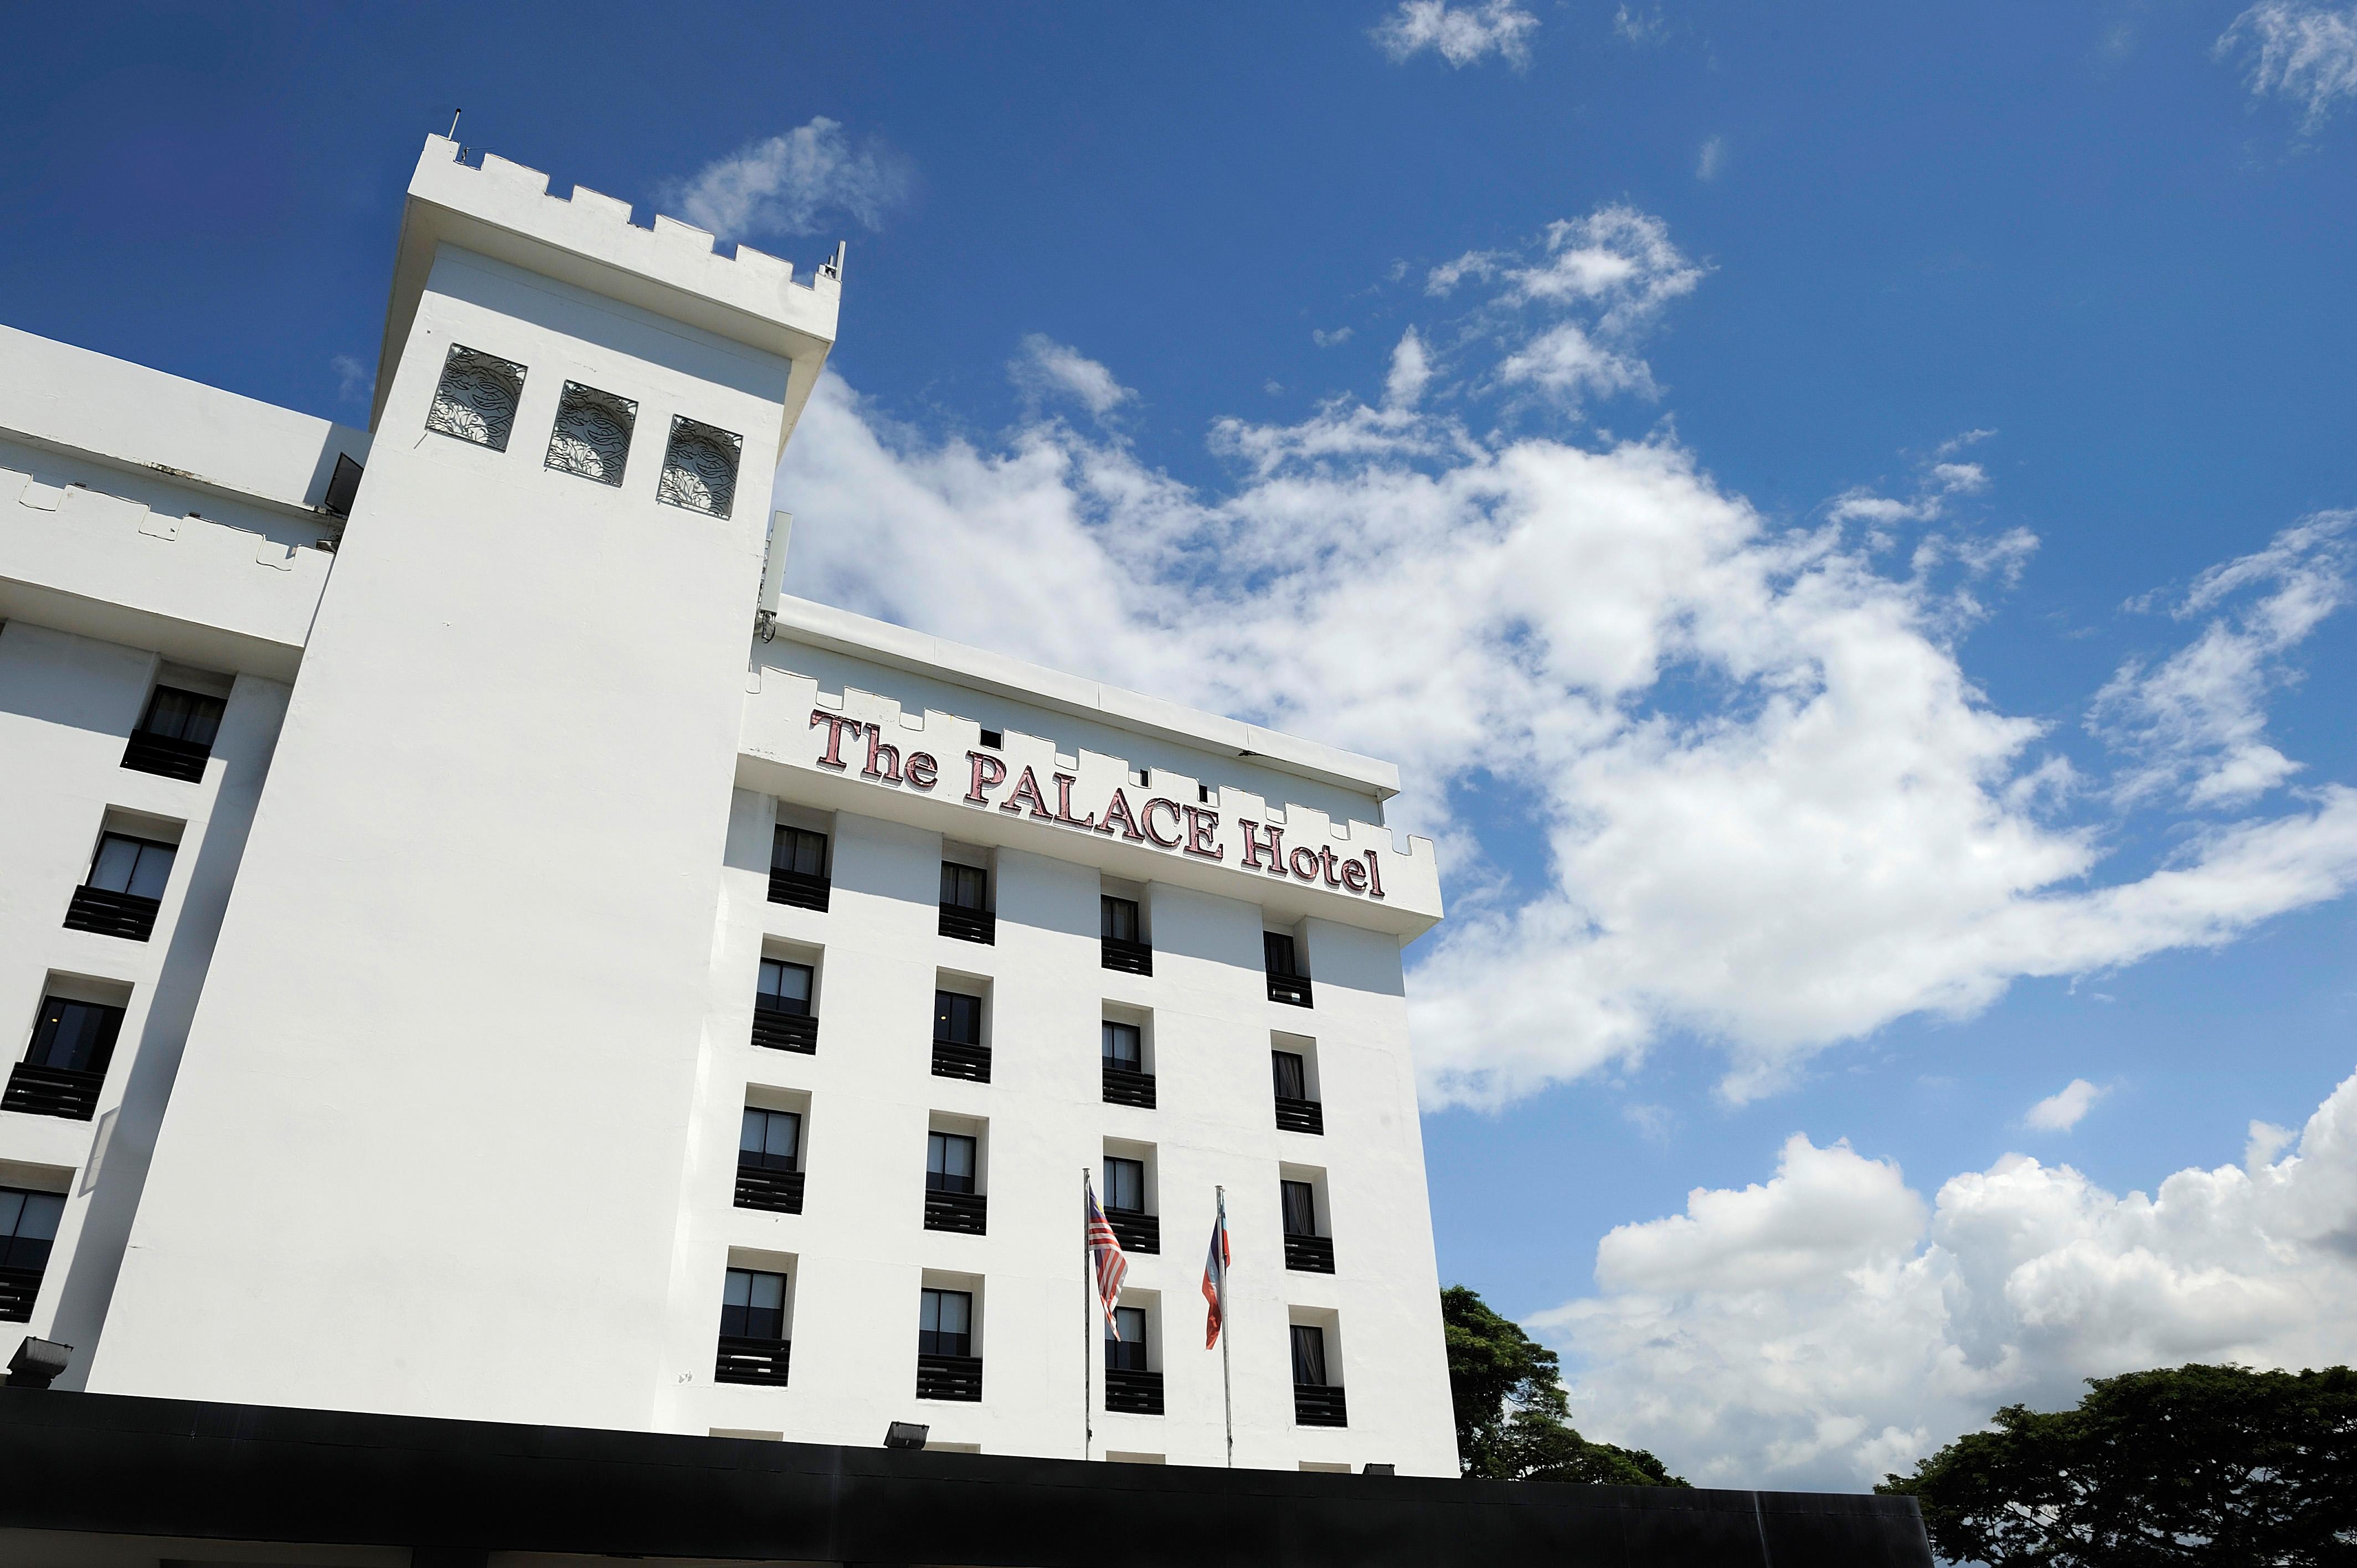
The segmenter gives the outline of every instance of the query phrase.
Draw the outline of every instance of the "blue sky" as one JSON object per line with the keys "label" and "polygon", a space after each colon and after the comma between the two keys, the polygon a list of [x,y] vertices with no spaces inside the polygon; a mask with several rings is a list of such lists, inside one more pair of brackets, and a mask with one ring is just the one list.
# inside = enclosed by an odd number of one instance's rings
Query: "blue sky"
{"label": "blue sky", "polygon": [[[2178,1359],[2341,1359],[2357,1174],[2353,925],[2351,555],[2357,360],[2357,12],[2341,5],[2132,0],[1947,8],[1425,2],[1313,7],[845,9],[166,8],[20,17],[0,187],[0,320],[328,416],[364,419],[402,188],[420,139],[464,106],[461,140],[784,254],[803,267],[849,240],[842,345],[783,477],[801,592],[1400,757],[1412,783],[1401,820],[1442,840],[1458,931],[1412,951],[1441,1266],[1565,1348],[1586,1423],[1715,1479],[1855,1486],[2015,1398],[2067,1398],[2075,1377]],[[2072,1125],[2031,1125],[2030,1108],[2079,1079]]]}

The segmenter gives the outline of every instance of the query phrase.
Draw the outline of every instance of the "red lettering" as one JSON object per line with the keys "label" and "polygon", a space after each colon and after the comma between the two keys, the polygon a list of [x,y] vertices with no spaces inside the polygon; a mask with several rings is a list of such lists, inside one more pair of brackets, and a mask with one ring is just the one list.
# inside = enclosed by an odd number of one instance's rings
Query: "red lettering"
{"label": "red lettering", "polygon": [[967,802],[981,805],[987,805],[985,791],[1004,782],[1006,775],[1006,764],[997,758],[981,752],[969,750],[967,755],[972,766],[969,789],[963,798]]}
{"label": "red lettering", "polygon": [[929,790],[934,788],[938,780],[938,761],[931,754],[920,751],[911,753],[908,759],[906,770],[907,780],[913,787]]}
{"label": "red lettering", "polygon": [[1366,853],[1365,858],[1372,896],[1381,900],[1384,896],[1379,874],[1377,852],[1371,850]]}
{"label": "red lettering", "polygon": [[1114,830],[1117,822],[1122,836],[1133,842],[1142,841],[1145,835],[1139,828],[1124,789],[1117,788],[1105,811],[1103,820],[1096,831],[1111,834]]}
{"label": "red lettering", "polygon": [[1297,879],[1313,883],[1318,879],[1318,865],[1317,853],[1305,846],[1293,849],[1288,863],[1293,875]]}
{"label": "red lettering", "polygon": [[1323,846],[1318,853],[1318,863],[1325,883],[1330,886],[1338,886],[1341,885],[1336,870],[1336,860],[1329,846]]}
{"label": "red lettering", "polygon": [[[1157,797],[1149,800],[1144,809],[1142,825],[1147,838],[1161,847],[1178,847],[1182,841],[1177,831],[1182,810],[1176,800]],[[1174,835],[1166,839],[1155,831],[1154,818],[1157,808],[1168,808]]]}
{"label": "red lettering", "polygon": [[1281,845],[1284,829],[1274,826],[1266,826],[1267,840],[1264,845],[1258,839],[1255,832],[1264,825],[1240,820],[1239,826],[1243,835],[1243,844],[1241,864],[1244,868],[1257,868],[1260,865],[1260,856],[1264,852],[1269,856],[1268,869],[1272,875],[1283,875],[1283,860]]}
{"label": "red lettering", "polygon": [[1093,815],[1084,818],[1074,817],[1071,811],[1071,796],[1072,788],[1077,781],[1076,776],[1056,773],[1053,777],[1059,787],[1059,797],[1054,820],[1069,825],[1092,829],[1097,825]]}
{"label": "red lettering", "polygon": [[1026,766],[1007,800],[1000,805],[1001,811],[1018,814],[1028,804],[1032,816],[1039,820],[1053,821],[1054,817],[1048,806],[1032,768]]}
{"label": "red lettering", "polygon": [[867,725],[867,757],[861,776],[866,779],[880,779],[896,785],[901,781],[900,755],[898,746],[882,743],[880,724]]}
{"label": "red lettering", "polygon": [[1343,884],[1347,889],[1355,892],[1365,892],[1368,882],[1366,867],[1354,858],[1342,864],[1340,873]]}
{"label": "red lettering", "polygon": [[844,731],[848,728],[856,741],[865,729],[864,722],[851,719],[819,709],[813,709],[809,723],[813,727],[824,723],[828,727],[826,749],[817,760],[818,766],[840,771],[845,769],[846,764],[841,758],[840,750]]}
{"label": "red lettering", "polygon": [[1189,804],[1184,808],[1187,822],[1185,853],[1198,857],[1217,860],[1224,860],[1224,848],[1215,843],[1213,836],[1219,822],[1218,812]]}

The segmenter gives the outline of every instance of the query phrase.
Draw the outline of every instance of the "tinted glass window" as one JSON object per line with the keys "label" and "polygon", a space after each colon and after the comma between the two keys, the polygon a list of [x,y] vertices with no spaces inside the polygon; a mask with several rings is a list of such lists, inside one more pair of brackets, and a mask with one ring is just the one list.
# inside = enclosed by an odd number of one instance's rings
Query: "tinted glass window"
{"label": "tinted glass window", "polygon": [[941,902],[945,906],[979,911],[986,908],[986,874],[979,868],[944,862],[942,866]]}
{"label": "tinted glass window", "polygon": [[762,1168],[791,1171],[797,1167],[801,1116],[797,1113],[748,1107],[744,1110],[740,1133],[739,1165],[756,1165]]}
{"label": "tinted glass window", "polygon": [[1265,931],[1264,938],[1265,968],[1268,975],[1283,977],[1297,977],[1301,972],[1297,969],[1293,938],[1287,933]]}
{"label": "tinted glass window", "polygon": [[207,747],[214,742],[225,706],[221,699],[160,685],[153,694],[142,726],[143,733]]}
{"label": "tinted glass window", "polygon": [[1102,897],[1102,936],[1105,939],[1132,942],[1139,941],[1139,907],[1135,901],[1106,896]]}
{"label": "tinted glass window", "polygon": [[972,1296],[970,1293],[926,1288],[921,1291],[920,1354],[965,1357],[971,1354]]}
{"label": "tinted glass window", "polygon": [[780,1341],[784,1337],[783,1307],[787,1281],[784,1274],[732,1268],[726,1271],[720,1333],[724,1336]]}
{"label": "tinted glass window", "polygon": [[927,1175],[928,1190],[969,1194],[975,1192],[975,1165],[976,1140],[970,1136],[937,1132],[929,1134]]}
{"label": "tinted glass window", "polygon": [[124,1009],[91,1003],[48,997],[44,1001],[26,1061],[32,1066],[102,1074],[106,1069],[123,1021]]}
{"label": "tinted glass window", "polygon": [[773,843],[772,869],[805,876],[819,877],[825,875],[827,839],[824,833],[780,825],[776,830]]}
{"label": "tinted glass window", "polygon": [[167,882],[175,853],[173,845],[109,832],[102,837],[88,885],[92,888],[160,900]]}
{"label": "tinted glass window", "polygon": [[1103,1024],[1102,1050],[1103,1064],[1130,1071],[1142,1071],[1142,1031],[1136,1026],[1107,1021]]}
{"label": "tinted glass window", "polygon": [[1297,1101],[1307,1100],[1305,1059],[1298,1054],[1282,1051],[1272,1051],[1275,1097]]}
{"label": "tinted glass window", "polygon": [[0,1187],[0,1266],[38,1272],[45,1267],[61,1219],[64,1201],[63,1195]]}
{"label": "tinted glass window", "polygon": [[1318,1235],[1313,1186],[1306,1182],[1286,1180],[1281,1182],[1281,1190],[1284,1230],[1286,1235],[1313,1236]]}
{"label": "tinted glass window", "polygon": [[757,1004],[773,1010],[796,1015],[807,1015],[813,992],[813,970],[809,966],[780,960],[765,959],[761,961]]}
{"label": "tinted glass window", "polygon": [[1107,1208],[1129,1211],[1143,1211],[1145,1208],[1145,1167],[1142,1161],[1109,1156],[1105,1163],[1105,1202]]}
{"label": "tinted glass window", "polygon": [[1115,1324],[1108,1331],[1105,1348],[1107,1368],[1114,1369],[1144,1371],[1148,1369],[1146,1311],[1142,1308],[1116,1307],[1114,1315]]}
{"label": "tinted glass window", "polygon": [[1327,1365],[1322,1329],[1316,1326],[1291,1326],[1291,1348],[1294,1381],[1297,1385],[1315,1387],[1327,1386]]}
{"label": "tinted glass window", "polygon": [[937,990],[935,1038],[970,1046],[980,1046],[980,1022],[982,1004],[980,997]]}

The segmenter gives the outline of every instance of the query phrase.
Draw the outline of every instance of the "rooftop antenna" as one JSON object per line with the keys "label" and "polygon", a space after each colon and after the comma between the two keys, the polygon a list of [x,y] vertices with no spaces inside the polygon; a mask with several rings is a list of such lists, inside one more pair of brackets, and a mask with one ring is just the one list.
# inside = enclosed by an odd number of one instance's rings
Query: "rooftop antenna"
{"label": "rooftop antenna", "polygon": [[462,109],[454,109],[453,119],[447,139],[455,142],[456,133]]}

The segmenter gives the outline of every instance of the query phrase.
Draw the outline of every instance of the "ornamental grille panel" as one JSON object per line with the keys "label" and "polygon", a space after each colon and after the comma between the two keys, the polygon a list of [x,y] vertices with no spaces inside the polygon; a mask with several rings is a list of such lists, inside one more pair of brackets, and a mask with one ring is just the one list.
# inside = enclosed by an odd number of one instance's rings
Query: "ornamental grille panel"
{"label": "ornamental grille panel", "polygon": [[1138,1211],[1105,1209],[1105,1217],[1125,1252],[1159,1255],[1159,1227],[1157,1216]]}
{"label": "ornamental grille panel", "polygon": [[991,1080],[991,1047],[937,1039],[932,1043],[931,1075],[985,1083]]}
{"label": "ornamental grille panel", "polygon": [[75,889],[64,923],[65,928],[144,942],[150,940],[160,908],[160,899],[85,886]]}
{"label": "ornamental grille panel", "polygon": [[1109,1066],[1103,1067],[1103,1099],[1105,1103],[1123,1104],[1152,1109],[1156,1106],[1156,1079],[1152,1074]]}
{"label": "ornamental grille panel", "polygon": [[977,1402],[982,1399],[983,1362],[981,1358],[920,1354],[918,1358],[916,1397],[920,1399],[970,1402]]}
{"label": "ornamental grille panel", "polygon": [[449,350],[426,422],[426,429],[502,452],[507,448],[527,371],[522,365],[454,343]]}
{"label": "ornamental grille panel", "polygon": [[791,1342],[726,1335],[719,1337],[715,1377],[716,1382],[783,1386],[788,1383]]}
{"label": "ornamental grille panel", "polygon": [[104,1080],[104,1073],[38,1066],[21,1061],[13,1068],[4,1096],[0,1096],[0,1110],[91,1121]]}
{"label": "ornamental grille panel", "polygon": [[658,486],[658,500],[720,518],[730,516],[742,447],[741,436],[676,414],[673,419],[662,472]]}
{"label": "ornamental grille panel", "polygon": [[1317,1101],[1289,1099],[1279,1095],[1275,1101],[1276,1124],[1281,1130],[1322,1135],[1322,1104]]}
{"label": "ornamental grille panel", "polygon": [[995,915],[991,912],[942,905],[940,908],[939,932],[941,936],[995,946]]}
{"label": "ornamental grille panel", "polygon": [[986,1234],[986,1198],[984,1195],[928,1189],[925,1196],[924,1230],[978,1234]]}
{"label": "ornamental grille panel", "polygon": [[123,768],[189,782],[201,782],[210,753],[210,746],[143,732],[131,735],[121,764]]}
{"label": "ornamental grille panel", "polygon": [[1288,1233],[1284,1236],[1286,1266],[1288,1271],[1330,1273],[1335,1272],[1333,1243],[1330,1238]]}
{"label": "ornamental grille panel", "polygon": [[832,884],[827,877],[800,875],[792,872],[773,869],[770,875],[768,900],[783,905],[824,912],[828,909]]}
{"label": "ornamental grille panel", "polygon": [[1347,1425],[1344,1390],[1339,1386],[1317,1386],[1296,1384],[1295,1389],[1296,1424],[1303,1426],[1340,1427]]}
{"label": "ornamental grille panel", "polygon": [[621,485],[638,406],[633,401],[568,381],[564,384],[544,466],[614,487]]}
{"label": "ornamental grille panel", "polygon": [[1163,1376],[1160,1372],[1108,1368],[1105,1371],[1104,1407],[1107,1412],[1157,1415],[1165,1414]]}
{"label": "ornamental grille panel", "polygon": [[815,1015],[790,1013],[756,1005],[750,1038],[755,1046],[814,1055],[819,1022]]}
{"label": "ornamental grille panel", "polygon": [[1308,976],[1272,974],[1267,977],[1267,993],[1270,1001],[1304,1007],[1313,1006],[1311,983]]}
{"label": "ornamental grille panel", "polygon": [[1102,967],[1106,970],[1148,976],[1153,973],[1153,949],[1146,943],[1123,940],[1109,937],[1102,939]]}
{"label": "ornamental grille panel", "polygon": [[736,1176],[734,1207],[794,1214],[802,1213],[805,1176],[803,1172],[777,1170],[740,1164]]}
{"label": "ornamental grille panel", "polygon": [[44,1271],[0,1267],[0,1322],[29,1322]]}

